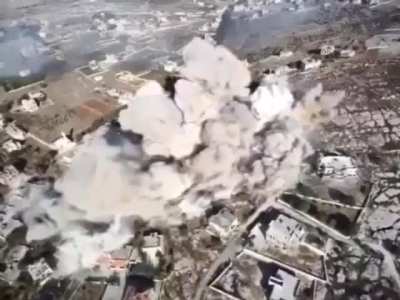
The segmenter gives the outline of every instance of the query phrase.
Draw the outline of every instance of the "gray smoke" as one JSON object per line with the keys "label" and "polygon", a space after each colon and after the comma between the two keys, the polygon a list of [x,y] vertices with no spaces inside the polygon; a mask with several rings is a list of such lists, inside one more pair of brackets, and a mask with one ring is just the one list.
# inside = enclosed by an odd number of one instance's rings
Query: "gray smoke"
{"label": "gray smoke", "polygon": [[[312,153],[312,148],[306,138],[311,129],[331,115],[335,106],[343,97],[342,93],[324,94],[320,84],[302,99],[294,99],[286,79],[281,77],[266,77],[252,96],[248,88],[251,78],[247,65],[239,60],[224,47],[212,45],[202,39],[194,39],[183,51],[184,64],[181,70],[181,78],[175,85],[175,96],[172,100],[158,83],[150,82],[141,88],[126,110],[120,114],[121,129],[118,138],[111,138],[110,133],[104,128],[86,138],[78,150],[67,172],[55,183],[54,188],[57,192],[54,198],[44,194],[42,188],[30,192],[30,205],[22,207],[25,222],[28,226],[28,239],[40,240],[59,234],[62,240],[57,253],[60,261],[58,275],[67,275],[95,265],[103,253],[119,247],[128,241],[132,234],[132,227],[120,220],[125,216],[139,216],[147,220],[158,218],[171,222],[180,222],[183,216],[189,218],[202,215],[213,199],[227,199],[244,190],[265,196],[271,191],[278,194],[292,187],[297,181],[303,159]],[[111,223],[110,228],[101,232],[91,232],[82,227],[82,221]],[[123,137],[125,132],[132,132],[143,137],[140,144]]]}
{"label": "gray smoke", "polygon": [[50,55],[50,49],[45,44],[38,34],[39,29],[35,24],[25,25],[20,25],[0,28],[0,79],[9,78],[14,78],[23,77],[41,74],[45,71],[46,67],[54,60]]}

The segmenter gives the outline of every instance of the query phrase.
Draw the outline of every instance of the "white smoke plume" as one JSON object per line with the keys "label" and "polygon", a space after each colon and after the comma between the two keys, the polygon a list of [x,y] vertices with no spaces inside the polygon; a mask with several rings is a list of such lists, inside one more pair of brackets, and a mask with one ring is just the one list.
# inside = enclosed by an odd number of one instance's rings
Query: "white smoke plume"
{"label": "white smoke plume", "polygon": [[72,274],[82,269],[89,269],[98,264],[99,264],[99,259],[106,253],[124,246],[132,237],[132,232],[128,230],[121,223],[121,219],[117,216],[115,220],[107,230],[101,233],[89,235],[79,226],[75,228],[71,228],[63,233],[63,237],[67,242],[62,243],[58,248],[57,257],[59,262],[57,276]]}
{"label": "white smoke plume", "polygon": [[[102,253],[119,247],[128,241],[134,230],[125,223],[120,221],[120,217],[137,215],[145,219],[160,218],[177,221],[184,215],[189,218],[201,215],[212,200],[229,199],[238,192],[245,190],[264,195],[271,190],[282,192],[296,184],[303,159],[313,151],[305,138],[313,125],[327,118],[344,95],[338,94],[326,96],[319,85],[302,99],[294,99],[286,78],[265,78],[252,96],[248,87],[251,79],[247,64],[239,60],[224,47],[212,45],[202,39],[194,39],[183,51],[184,65],[181,69],[181,78],[176,82],[173,100],[157,82],[150,82],[140,89],[126,110],[120,114],[121,129],[111,130],[104,128],[87,138],[78,150],[70,167],[63,177],[56,181],[54,187],[59,194],[54,198],[41,192],[30,192],[31,205],[23,209],[25,222],[28,226],[28,239],[38,240],[60,235],[61,239],[57,254],[59,260],[58,275],[66,275],[94,266]],[[82,225],[82,221],[111,223],[106,231],[91,231]],[[138,142],[137,135],[143,138]]]}

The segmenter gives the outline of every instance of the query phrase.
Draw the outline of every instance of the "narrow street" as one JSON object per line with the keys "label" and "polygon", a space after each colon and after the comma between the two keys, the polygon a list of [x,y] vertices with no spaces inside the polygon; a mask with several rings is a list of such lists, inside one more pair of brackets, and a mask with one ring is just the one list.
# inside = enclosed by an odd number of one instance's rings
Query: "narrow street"
{"label": "narrow street", "polygon": [[209,282],[212,278],[220,266],[229,259],[234,257],[239,246],[242,234],[246,232],[248,226],[254,222],[262,212],[266,211],[269,208],[274,206],[276,199],[275,193],[268,198],[266,202],[257,209],[247,220],[247,221],[240,226],[238,228],[228,242],[224,250],[208,269],[207,273],[205,274],[197,288],[194,300],[201,300],[203,295],[207,288]]}

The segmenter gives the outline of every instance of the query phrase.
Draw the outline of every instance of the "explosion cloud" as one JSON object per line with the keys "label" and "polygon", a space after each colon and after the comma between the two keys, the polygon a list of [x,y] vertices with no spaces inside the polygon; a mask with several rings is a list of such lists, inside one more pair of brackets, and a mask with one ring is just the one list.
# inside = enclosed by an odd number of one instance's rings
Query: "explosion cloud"
{"label": "explosion cloud", "polygon": [[[60,234],[61,240],[57,254],[60,261],[58,275],[66,275],[94,266],[101,253],[120,247],[132,237],[133,228],[125,222],[120,222],[123,216],[139,216],[145,219],[159,218],[178,223],[183,215],[187,218],[202,215],[212,200],[224,199],[228,201],[234,195],[244,190],[267,197],[270,190],[280,193],[293,186],[297,181],[303,159],[312,153],[312,149],[306,138],[313,125],[327,119],[343,96],[339,93],[324,94],[321,86],[317,86],[302,99],[294,99],[286,79],[281,77],[264,79],[254,93],[250,94],[249,86],[251,79],[247,64],[239,60],[226,48],[213,45],[201,39],[194,39],[183,51],[184,64],[181,70],[180,78],[175,84],[175,95],[172,99],[157,82],[150,82],[140,89],[128,107],[120,115],[121,129],[103,128],[86,139],[78,150],[70,167],[63,177],[56,181],[53,188],[57,193],[51,197],[44,192],[46,188],[30,188],[29,195],[31,206],[20,206],[25,222],[28,226],[28,238],[38,240]],[[93,232],[82,226],[82,221],[110,223],[107,229],[100,232]],[[130,135],[141,136],[141,142],[131,140]]]}

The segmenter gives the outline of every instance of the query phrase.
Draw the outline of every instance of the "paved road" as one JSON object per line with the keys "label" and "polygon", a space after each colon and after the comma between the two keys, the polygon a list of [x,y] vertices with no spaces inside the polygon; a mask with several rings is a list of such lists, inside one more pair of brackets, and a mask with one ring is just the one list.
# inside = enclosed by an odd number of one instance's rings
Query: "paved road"
{"label": "paved road", "polygon": [[207,288],[208,284],[220,266],[229,259],[234,257],[240,243],[241,237],[246,231],[248,226],[254,222],[259,216],[263,212],[270,208],[275,208],[280,210],[292,217],[294,217],[304,223],[313,226],[317,226],[329,236],[336,240],[338,240],[356,247],[358,245],[351,239],[347,238],[326,226],[327,227],[322,227],[315,222],[311,221],[298,213],[276,201],[279,195],[281,194],[279,190],[271,193],[265,202],[236,230],[234,234],[229,240],[224,250],[209,268],[207,272],[200,282],[197,288],[194,300],[201,300],[203,295]]}
{"label": "paved road", "polygon": [[234,257],[239,246],[240,245],[241,237],[246,231],[248,226],[254,222],[262,212],[273,206],[276,200],[277,193],[271,193],[269,198],[248,218],[246,222],[245,222],[235,230],[234,234],[228,241],[224,250],[208,269],[207,273],[204,275],[197,288],[194,300],[201,300],[204,293],[207,288],[208,284],[220,266],[229,259]]}

